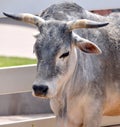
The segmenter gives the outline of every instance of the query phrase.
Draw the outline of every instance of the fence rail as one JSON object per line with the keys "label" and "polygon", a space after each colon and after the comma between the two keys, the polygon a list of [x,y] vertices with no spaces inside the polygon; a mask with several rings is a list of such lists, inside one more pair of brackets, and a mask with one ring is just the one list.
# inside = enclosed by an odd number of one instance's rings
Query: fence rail
{"label": "fence rail", "polygon": [[[21,93],[22,95],[22,92],[31,91],[32,83],[35,77],[36,65],[32,65],[28,66],[21,66],[17,67],[1,68],[0,71],[0,98],[1,96],[3,97],[7,95],[5,94],[9,94],[8,96],[10,96],[10,94],[16,93]],[[40,110],[45,110],[44,113],[38,113],[40,114],[35,113],[31,114],[11,115],[5,116],[0,115],[0,127],[24,127],[22,126],[29,127],[55,127],[55,121],[56,121],[55,117],[51,112],[49,109],[50,108],[46,102],[42,101],[39,103],[37,103],[38,107],[42,109]],[[120,116],[116,117],[104,117],[102,121],[102,126],[104,126],[120,124]],[[19,99],[17,103],[19,102],[20,103],[19,106],[23,106],[24,109],[26,105],[21,105],[21,103],[25,103],[23,100],[22,102],[20,101],[24,98],[25,99],[26,97],[21,98],[21,96],[18,96]],[[29,108],[29,104],[27,104],[27,108]],[[32,104],[34,105],[32,101],[33,100],[30,100]],[[10,110],[12,110],[12,107],[11,106],[8,108],[11,108]],[[116,126],[116,127],[120,127],[120,126]],[[29,94],[28,98],[30,96]],[[15,99],[14,96],[13,99]],[[5,107],[4,105],[3,109]],[[15,108],[14,105],[13,108]],[[1,99],[0,101],[2,102]],[[9,99],[8,97],[7,99]],[[8,103],[7,105],[9,105]],[[47,108],[46,106],[47,104]],[[0,107],[1,109],[1,105]],[[113,125],[112,127],[114,127]]]}
{"label": "fence rail", "polygon": [[21,66],[13,67],[1,68],[0,71],[0,94],[7,94],[14,93],[27,92],[32,90],[32,84],[35,78],[36,65],[31,65],[29,66]]}
{"label": "fence rail", "polygon": [[50,114],[47,114],[43,115],[31,115],[23,116],[25,115],[19,116],[14,116],[4,117],[0,117],[0,127],[55,127],[55,122],[56,124],[55,120],[55,116],[54,116]]}
{"label": "fence rail", "polygon": [[[32,88],[32,84],[35,77],[36,67],[36,65],[28,65],[26,66],[8,67],[4,68],[0,68],[0,110],[0,114],[4,114],[2,115],[0,115],[0,127],[24,127],[22,126],[29,127],[51,127],[55,126],[55,117],[52,113],[50,109],[48,100],[36,99],[36,98],[32,97],[32,92],[31,94]],[[33,98],[36,100],[34,102]]]}

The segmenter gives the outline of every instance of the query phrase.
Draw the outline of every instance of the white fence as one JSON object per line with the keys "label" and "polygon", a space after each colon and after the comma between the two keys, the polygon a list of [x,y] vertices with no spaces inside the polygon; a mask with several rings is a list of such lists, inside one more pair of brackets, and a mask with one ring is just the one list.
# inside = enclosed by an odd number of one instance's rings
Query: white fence
{"label": "white fence", "polygon": [[1,68],[0,71],[0,94],[4,94],[23,92],[28,92],[32,90],[32,83],[35,78],[36,65],[35,67],[35,65],[31,65],[31,66],[13,67]]}
{"label": "white fence", "polygon": [[[27,92],[32,90],[32,84],[35,77],[36,66],[35,65],[31,65],[29,66],[13,67],[5,68],[1,68],[0,71],[0,100],[1,104],[4,99],[4,102],[6,98],[3,96],[7,96],[8,101],[6,105],[9,105],[10,102],[8,97],[12,94],[13,95],[12,98],[15,99],[14,96],[16,96],[12,93],[21,93]],[[38,107],[42,109],[40,110],[45,110],[45,112],[43,113],[35,114],[37,113],[27,114],[22,114],[22,113],[18,115],[11,115],[9,114],[8,116],[2,115],[0,117],[0,127],[24,127],[22,126],[29,127],[55,127],[55,116],[45,109],[48,109],[49,107],[46,108],[46,105],[49,105],[42,101],[40,103],[36,103],[37,108]],[[119,116],[117,117],[104,117],[103,120],[102,125],[120,124],[120,118]],[[14,103],[19,103],[19,107],[20,109],[20,106],[23,106],[23,108],[26,108],[26,106],[21,103],[26,103],[22,100],[25,100],[25,94],[21,99],[21,96],[17,96],[18,102],[15,101]],[[27,107],[28,109],[29,107],[28,105],[32,105],[33,107],[35,106],[32,101],[33,100],[29,100],[32,102],[30,104],[27,104]],[[9,110],[14,110],[11,108],[17,108],[14,106],[18,106],[18,105],[13,106],[13,103],[12,106],[9,107]],[[5,104],[3,107],[1,106],[0,107],[1,108],[5,108]],[[32,99],[27,97],[31,96],[30,95],[26,97],[28,99]],[[1,98],[5,98],[2,100],[1,99]],[[32,94],[31,91],[30,94]],[[43,106],[42,104],[43,102]],[[6,95],[7,94],[9,95]],[[30,109],[29,110],[30,112]]]}
{"label": "white fence", "polygon": [[[35,77],[36,66],[35,65],[31,65],[29,66],[13,67],[5,68],[1,68],[0,71],[0,113],[4,115],[0,115],[0,127],[24,127],[22,126],[29,127],[51,127],[55,126],[55,117],[51,112],[49,109],[48,102],[45,101],[47,100],[36,100],[36,98],[32,97],[32,92],[31,94],[32,88],[32,84]],[[41,112],[38,115],[37,111]],[[34,98],[36,101],[36,102],[33,100]],[[30,100],[31,102],[28,101]],[[19,94],[20,92],[20,96]]]}

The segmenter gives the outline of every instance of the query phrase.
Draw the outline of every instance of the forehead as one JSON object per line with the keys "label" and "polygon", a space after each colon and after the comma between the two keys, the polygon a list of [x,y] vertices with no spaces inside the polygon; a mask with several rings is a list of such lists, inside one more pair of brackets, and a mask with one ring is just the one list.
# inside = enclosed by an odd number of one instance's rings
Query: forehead
{"label": "forehead", "polygon": [[43,39],[45,35],[46,39],[48,39],[53,38],[51,39],[55,38],[53,39],[60,39],[66,32],[67,34],[66,30],[67,32],[67,25],[63,22],[58,21],[54,20],[56,21],[46,21],[46,23],[42,24],[39,28],[40,34],[41,36],[39,38]]}
{"label": "forehead", "polygon": [[40,29],[40,33],[35,44],[35,50],[42,50],[40,51],[45,50],[45,51],[48,50],[53,50],[55,51],[61,48],[62,47],[64,48],[68,46],[69,43],[70,45],[71,37],[71,32],[67,32],[66,24],[62,22],[62,23],[58,21],[59,22],[47,22],[47,23],[42,25],[41,27],[40,25],[39,31]]}

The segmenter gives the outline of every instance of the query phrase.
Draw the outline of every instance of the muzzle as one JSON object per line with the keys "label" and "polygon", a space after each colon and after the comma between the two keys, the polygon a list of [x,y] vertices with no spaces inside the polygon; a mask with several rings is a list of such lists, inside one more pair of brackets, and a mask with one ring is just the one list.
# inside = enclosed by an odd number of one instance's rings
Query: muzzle
{"label": "muzzle", "polygon": [[33,85],[33,87],[34,95],[37,96],[43,97],[47,95],[46,94],[48,93],[48,86],[42,84],[40,85]]}

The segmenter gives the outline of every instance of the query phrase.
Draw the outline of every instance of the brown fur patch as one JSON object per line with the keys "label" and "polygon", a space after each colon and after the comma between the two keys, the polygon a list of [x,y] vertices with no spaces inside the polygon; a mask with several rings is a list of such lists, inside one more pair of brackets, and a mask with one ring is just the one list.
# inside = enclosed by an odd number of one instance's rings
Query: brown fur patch
{"label": "brown fur patch", "polygon": [[82,43],[78,44],[78,47],[83,51],[87,53],[91,53],[100,54],[101,52],[101,51],[95,44],[91,43],[87,42],[89,43],[85,42],[87,43]]}
{"label": "brown fur patch", "polygon": [[103,115],[106,116],[111,116],[120,115],[120,95],[117,94],[113,95],[111,93],[111,95],[107,100],[104,106]]}

